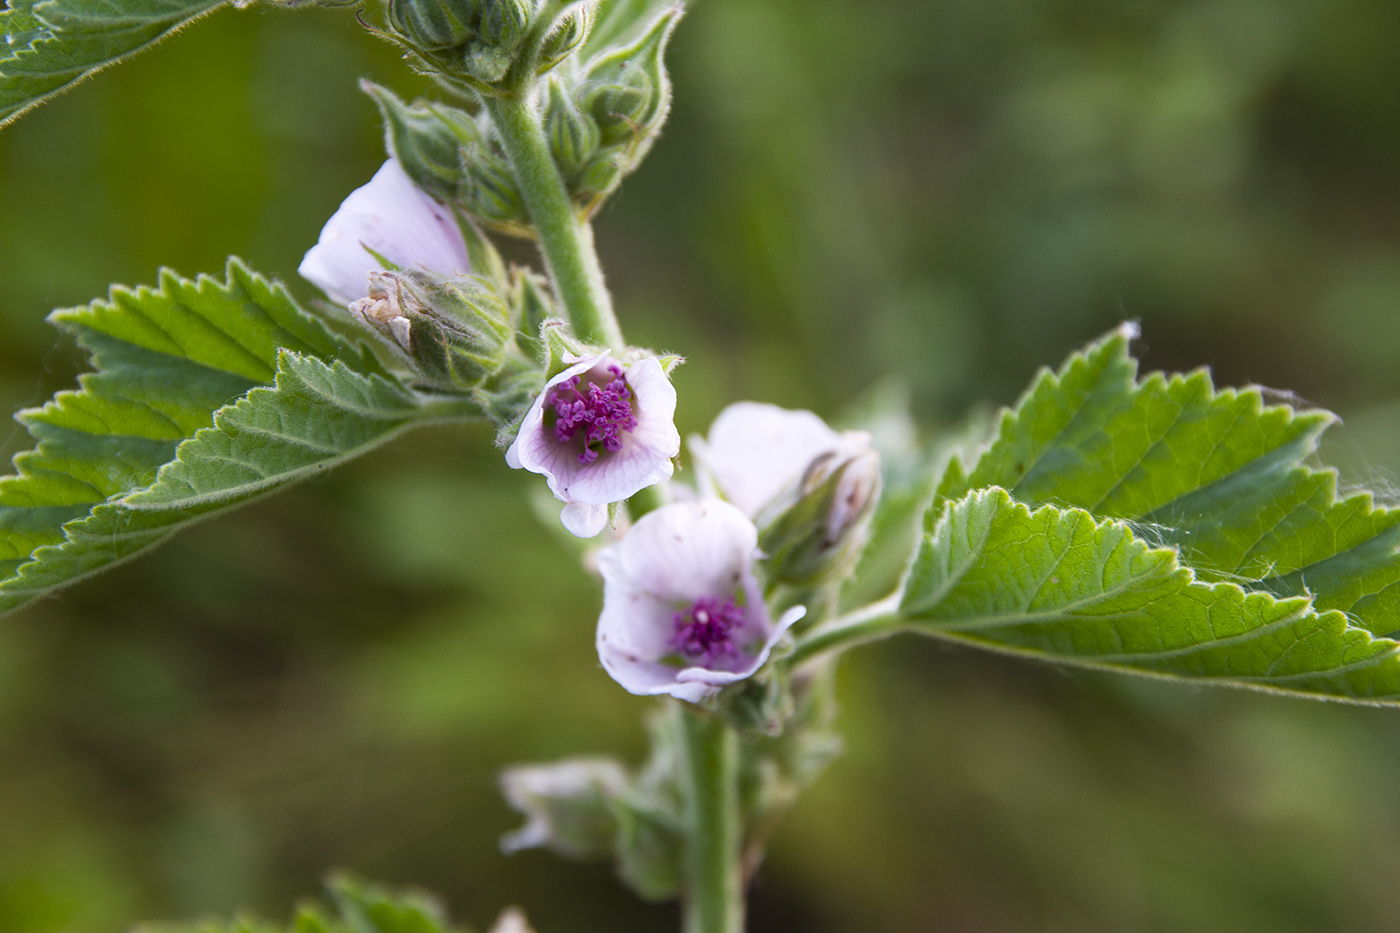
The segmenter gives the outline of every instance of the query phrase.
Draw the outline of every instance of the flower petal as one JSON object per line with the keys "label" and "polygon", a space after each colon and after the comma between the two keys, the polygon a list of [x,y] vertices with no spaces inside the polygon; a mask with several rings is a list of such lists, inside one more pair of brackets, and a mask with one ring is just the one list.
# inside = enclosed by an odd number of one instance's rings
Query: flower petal
{"label": "flower petal", "polygon": [[580,538],[591,538],[603,531],[608,521],[608,506],[604,504],[589,504],[572,502],[565,505],[561,512],[561,521],[567,531]]}
{"label": "flower petal", "polygon": [[722,494],[751,518],[801,475],[815,457],[842,445],[843,437],[812,412],[789,410],[765,403],[739,402],[725,408],[712,424],[708,439],[691,438],[691,446],[698,466],[706,472]]}
{"label": "flower petal", "polygon": [[297,272],[322,289],[331,300],[344,305],[365,296],[369,272],[381,270],[380,262],[366,250],[366,246],[401,268],[422,268],[444,274],[462,274],[471,270],[463,236],[448,208],[434,200],[415,185],[395,159],[388,159],[368,183],[350,194],[323,227],[316,246],[307,252]]}

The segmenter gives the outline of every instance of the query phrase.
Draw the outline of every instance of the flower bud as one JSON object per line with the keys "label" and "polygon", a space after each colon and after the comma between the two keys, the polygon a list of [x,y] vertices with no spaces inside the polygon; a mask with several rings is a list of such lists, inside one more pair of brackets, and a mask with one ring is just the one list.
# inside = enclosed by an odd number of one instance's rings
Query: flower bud
{"label": "flower bud", "polygon": [[553,68],[584,44],[592,28],[599,0],[581,0],[565,8],[550,27],[540,48],[537,72],[542,73]]}
{"label": "flower bud", "polygon": [[599,127],[592,117],[582,112],[573,100],[561,80],[550,79],[544,117],[545,130],[555,162],[566,177],[571,176],[583,169],[593,157],[601,141]]}
{"label": "flower bud", "polygon": [[881,485],[879,456],[863,446],[825,452],[811,463],[794,490],[760,516],[760,547],[767,556],[766,565],[774,578],[795,585],[818,584],[841,579],[850,570],[862,546]]}
{"label": "flower bud", "polygon": [[533,0],[389,0],[389,22],[399,42],[413,52],[429,70],[441,73],[449,79],[464,76],[469,84],[493,86],[505,78],[529,30],[537,9]]}
{"label": "flower bud", "polygon": [[439,201],[450,202],[456,197],[463,174],[461,150],[465,145],[482,145],[482,137],[471,115],[455,108],[423,101],[406,104],[389,90],[366,80],[361,82],[362,89],[374,99],[382,115],[387,147],[413,181]]}
{"label": "flower bud", "polygon": [[512,329],[506,304],[482,279],[474,276],[448,278],[425,272],[404,271],[371,273],[368,296],[350,305],[351,313],[401,351],[425,381],[445,389],[461,390],[473,387],[500,368]]}
{"label": "flower bud", "polygon": [[678,6],[662,15],[632,44],[610,49],[591,60],[586,67],[583,107],[599,125],[604,145],[625,145],[646,148],[659,131],[669,109],[671,92],[669,79],[664,64],[664,52],[672,32],[682,13],[682,8]]}
{"label": "flower bud", "polygon": [[468,212],[490,225],[506,232],[517,233],[529,227],[530,222],[511,168],[507,160],[484,145],[472,145],[461,150],[462,183],[460,193],[462,201]]}
{"label": "flower bud", "polygon": [[545,847],[565,856],[578,859],[609,857],[613,852],[618,825],[611,802],[623,793],[628,783],[626,773],[616,761],[602,758],[575,758],[548,765],[515,766],[505,769],[500,778],[501,790],[509,805],[527,818],[526,826],[502,836],[501,847],[506,854],[529,848]]}

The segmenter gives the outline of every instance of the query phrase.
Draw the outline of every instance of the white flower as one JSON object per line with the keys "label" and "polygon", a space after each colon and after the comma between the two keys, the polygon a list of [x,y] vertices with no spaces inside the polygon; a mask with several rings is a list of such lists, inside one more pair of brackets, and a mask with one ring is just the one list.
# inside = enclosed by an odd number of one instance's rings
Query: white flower
{"label": "white flower", "polygon": [[819,457],[843,461],[861,455],[870,448],[870,435],[860,431],[837,432],[811,411],[784,409],[774,405],[747,401],[733,404],[724,409],[712,424],[707,440],[694,435],[689,440],[704,494],[723,496],[753,520],[784,493],[793,489]]}
{"label": "white flower", "polygon": [[593,537],[607,524],[608,504],[626,499],[639,490],[672,477],[672,459],[679,454],[680,438],[673,422],[677,395],[658,359],[649,357],[627,365],[605,353],[581,359],[550,379],[526,415],[506,455],[509,466],[543,474],[553,495],[566,504],[560,517],[567,530],[580,537]]}
{"label": "white flower", "polygon": [[642,695],[668,694],[695,703],[726,686],[755,674],[786,630],[805,614],[805,607],[792,607],[775,622],[770,616],[753,570],[758,557],[757,532],[752,522],[733,505],[713,499],[664,506],[643,516],[622,540],[600,551],[597,563],[604,580],[604,604],[597,630],[598,655],[609,675],[631,693]]}
{"label": "white flower", "polygon": [[307,252],[297,272],[324,291],[333,302],[346,305],[367,295],[369,274],[383,269],[369,249],[403,269],[425,269],[447,275],[469,273],[470,264],[464,240],[451,211],[418,188],[395,159],[388,159],[368,183],[352,192],[322,228],[317,244]]}

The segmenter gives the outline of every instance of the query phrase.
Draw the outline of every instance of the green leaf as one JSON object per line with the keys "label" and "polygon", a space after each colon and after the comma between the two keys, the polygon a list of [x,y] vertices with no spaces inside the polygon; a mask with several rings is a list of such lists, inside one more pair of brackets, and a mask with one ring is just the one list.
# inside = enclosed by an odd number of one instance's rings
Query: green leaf
{"label": "green leaf", "polygon": [[1127,347],[1136,330],[1126,325],[1067,361],[1058,372],[1043,371],[1017,405],[1002,416],[999,435],[968,474],[956,460],[942,478],[938,501],[956,500],[971,490],[997,484],[1028,505],[1051,503],[1129,522],[1141,538],[1177,548],[1181,559],[1203,579],[1234,582],[1279,596],[1311,595],[1320,609],[1338,609],[1378,635],[1400,630],[1400,510],[1378,507],[1368,491],[1339,498],[1337,472],[1313,465],[1321,434],[1337,419],[1329,412],[1265,404],[1260,388],[1216,390],[1206,370],[1170,377],[1154,372],[1140,381]]}
{"label": "green leaf", "polygon": [[231,259],[224,283],[205,276],[192,281],[162,271],[159,290],[114,288],[108,300],[54,313],[50,318],[92,352],[94,371],[80,377],[80,390],[61,392],[43,408],[21,412],[18,417],[39,443],[15,458],[16,475],[0,479],[0,612],[137,553],[194,520],[324,470],[381,443],[407,427],[437,418],[474,415],[468,402],[413,393],[380,368],[367,349],[344,340],[297,306],[284,290]]}
{"label": "green leaf", "polygon": [[989,488],[945,506],[914,560],[897,612],[885,624],[1041,659],[1127,672],[1374,703],[1400,703],[1400,644],[1350,625],[1341,611],[1317,611],[1305,597],[1278,598],[1228,582],[1203,582],[1168,548],[1154,547],[1134,535],[1132,527],[1121,521],[1099,520],[1084,510],[1043,506],[1033,511],[1000,488]]}
{"label": "green leaf", "polygon": [[89,75],[150,46],[198,18],[225,4],[228,0],[45,0],[11,0],[10,9],[0,11],[0,31],[7,43],[0,47],[0,128],[49,97],[62,92]]}
{"label": "green leaf", "polygon": [[189,923],[160,923],[138,926],[132,933],[463,933],[462,928],[450,923],[439,900],[425,892],[412,889],[397,890],[374,884],[369,884],[347,875],[336,875],[327,884],[337,910],[333,913],[314,903],[302,907],[287,925],[274,925],[246,915],[230,921],[206,920]]}

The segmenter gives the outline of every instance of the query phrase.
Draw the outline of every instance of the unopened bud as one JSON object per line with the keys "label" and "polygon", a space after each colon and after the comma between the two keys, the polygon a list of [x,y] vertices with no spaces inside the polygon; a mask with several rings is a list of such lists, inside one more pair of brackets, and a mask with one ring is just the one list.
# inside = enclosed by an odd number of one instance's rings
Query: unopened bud
{"label": "unopened bud", "polygon": [[480,85],[494,85],[505,77],[522,45],[536,11],[536,4],[530,0],[389,0],[389,21],[398,41],[412,51],[425,65],[449,79],[462,76]]}
{"label": "unopened bud", "polygon": [[863,545],[869,522],[881,488],[879,456],[864,443],[821,454],[809,465],[795,489],[758,519],[762,529],[758,544],[767,556],[766,563],[773,578],[792,584],[818,584],[838,580],[849,571]]}
{"label": "unopened bud", "polygon": [[593,157],[600,142],[600,130],[592,117],[582,112],[572,99],[561,80],[550,79],[544,121],[546,134],[556,163],[567,177],[584,168]]}
{"label": "unopened bud", "polygon": [[460,190],[462,201],[467,211],[490,225],[511,232],[515,232],[529,225],[529,218],[524,208],[521,196],[509,163],[502,157],[483,145],[465,147],[461,152],[462,186]]}
{"label": "unopened bud", "polygon": [[587,63],[583,107],[599,125],[604,145],[647,145],[659,131],[669,109],[671,93],[669,78],[664,63],[664,53],[671,34],[683,11],[679,6],[661,14],[636,41],[626,46],[607,50]]}
{"label": "unopened bud", "polygon": [[507,305],[483,279],[476,276],[446,277],[420,271],[371,272],[368,297],[350,305],[351,314],[399,347],[424,380],[446,389],[460,390],[473,387],[499,369],[503,361],[505,345],[512,332]]}
{"label": "unopened bud", "polygon": [[530,848],[544,847],[571,858],[603,858],[613,854],[618,825],[611,802],[623,793],[627,785],[627,774],[616,761],[600,758],[575,758],[548,765],[524,765],[507,768],[500,777],[501,790],[509,805],[527,818],[525,826],[501,837],[501,849],[508,853]]}
{"label": "unopened bud", "polygon": [[598,0],[581,0],[565,8],[551,25],[540,48],[537,72],[542,73],[553,68],[584,44],[592,28]]}
{"label": "unopened bud", "polygon": [[482,137],[471,115],[455,108],[419,100],[409,106],[389,90],[366,80],[361,82],[362,89],[374,99],[380,110],[384,124],[387,148],[417,185],[440,201],[449,202],[456,196],[463,172],[460,151],[464,146],[482,144]]}

